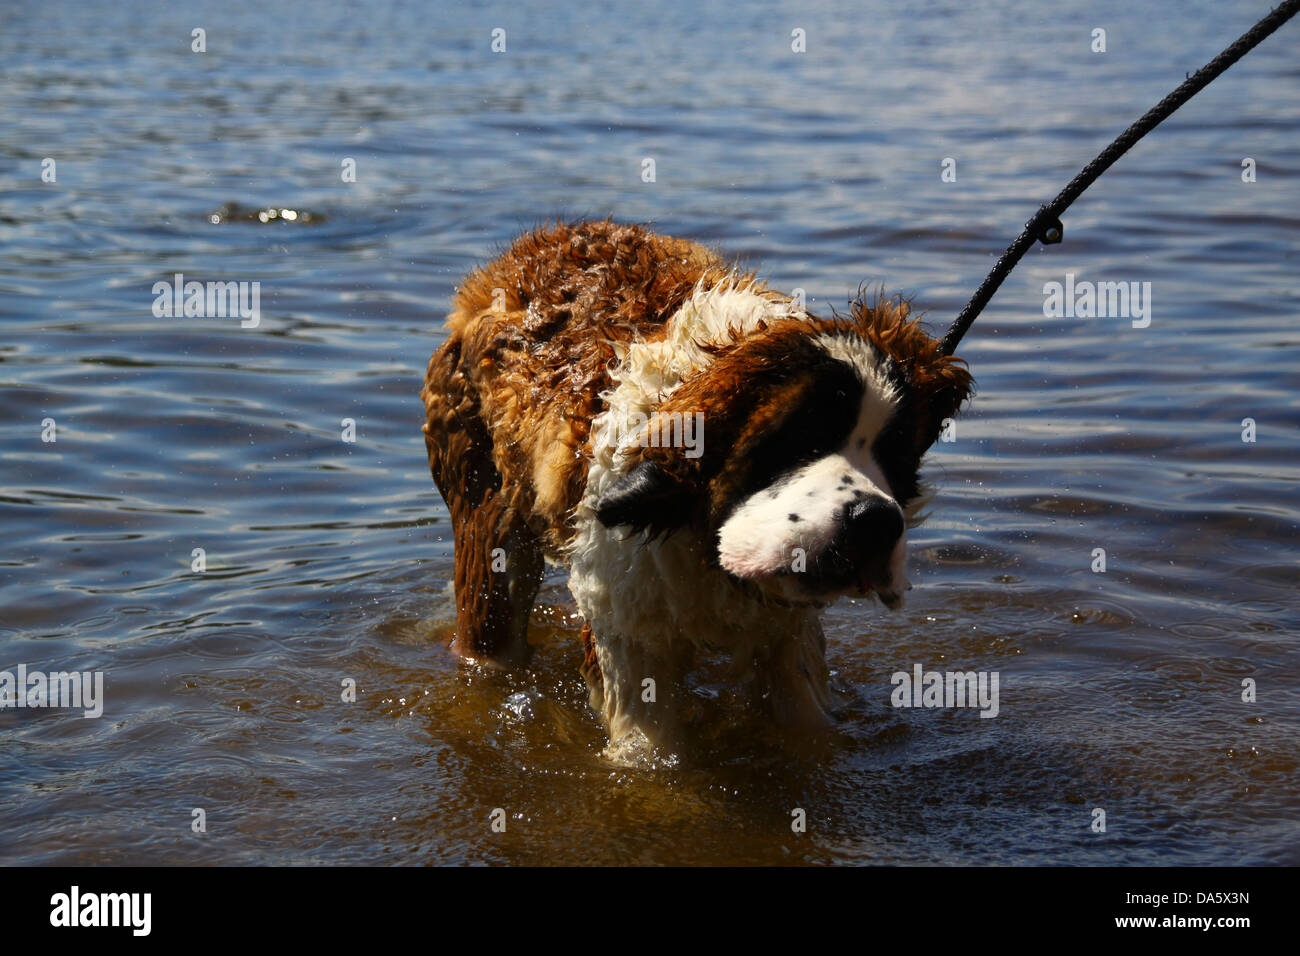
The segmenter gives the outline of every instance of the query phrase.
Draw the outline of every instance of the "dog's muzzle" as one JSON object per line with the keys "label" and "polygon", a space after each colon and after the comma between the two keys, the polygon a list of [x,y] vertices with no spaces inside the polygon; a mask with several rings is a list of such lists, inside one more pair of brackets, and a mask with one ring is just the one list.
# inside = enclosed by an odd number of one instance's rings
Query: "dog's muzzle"
{"label": "dog's muzzle", "polygon": [[895,609],[902,604],[902,593],[907,587],[905,580],[895,580],[895,553],[903,538],[905,523],[903,512],[893,500],[872,495],[846,503],[840,518],[840,529],[830,546],[814,561],[808,583],[815,591],[865,595],[875,592],[888,607]]}

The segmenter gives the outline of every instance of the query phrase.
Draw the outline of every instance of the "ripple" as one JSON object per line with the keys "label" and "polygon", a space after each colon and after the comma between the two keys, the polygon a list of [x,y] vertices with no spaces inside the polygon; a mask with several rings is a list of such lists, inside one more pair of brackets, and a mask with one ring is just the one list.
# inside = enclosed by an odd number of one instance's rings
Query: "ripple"
{"label": "ripple", "polygon": [[[1045,157],[1078,150],[1142,112],[1185,51],[1185,36],[1148,30],[1138,4],[1112,10],[1113,28],[1143,40],[1125,83],[1101,85],[1091,60],[1056,56],[1049,40],[1074,13],[990,19],[987,6],[959,5],[923,26],[901,5],[835,20],[835,50],[792,58],[781,32],[716,5],[552,6],[491,70],[472,15],[453,4],[412,5],[317,3],[289,31],[267,29],[266,5],[227,5],[240,63],[156,42],[156,17],[130,0],[96,7],[96,30],[75,30],[37,5],[12,5],[0,36],[0,88],[18,164],[0,172],[7,256],[0,263],[0,437],[5,554],[0,563],[0,667],[42,659],[104,669],[111,713],[98,720],[0,710],[0,824],[5,862],[46,865],[503,863],[743,866],[854,863],[1134,866],[1295,862],[1300,726],[1295,451],[1294,209],[1280,207],[1276,183],[1234,188],[1213,109],[1163,128],[1165,160],[1117,164],[1064,247],[1025,257],[962,346],[980,391],[930,457],[938,491],[929,521],[911,534],[915,590],[897,615],[867,601],[841,602],[825,616],[829,660],[847,703],[838,729],[824,736],[773,733],[745,693],[720,678],[690,685],[701,718],[700,753],[610,761],[579,672],[578,618],[562,574],[549,574],[531,617],[529,666],[509,675],[461,665],[446,647],[456,618],[448,514],[428,475],[417,392],[457,283],[522,228],[553,215],[609,212],[747,256],[776,289],[802,288],[819,315],[866,283],[910,294],[936,327],[963,305],[1031,195],[1052,195],[1075,170]],[[1288,126],[1296,67],[1284,46],[1262,44],[1240,77],[1236,126],[1277,171],[1300,167],[1300,142]],[[913,660],[1002,672],[1005,704],[998,718],[890,707],[888,672]],[[1147,280],[1167,291],[1148,330],[1115,320],[1044,321],[1042,286],[1069,271],[1092,280]],[[151,284],[176,272],[259,282],[262,324],[155,319]],[[1078,815],[1095,805],[1119,807],[1124,823],[1097,841]],[[938,142],[962,161],[955,187],[928,172]],[[214,840],[183,839],[193,805],[207,806]],[[77,157],[49,184],[30,175],[45,155]],[[1025,63],[1047,58],[1038,97],[1020,96]],[[885,39],[891,69],[840,52],[878,48]],[[505,806],[511,829],[490,835],[485,810]],[[639,161],[657,156],[659,184],[641,183]],[[1259,707],[1239,702],[1243,677],[1259,683]],[[202,546],[212,573],[190,574],[191,548]],[[1089,573],[1093,548],[1107,549],[1108,574]],[[791,808],[808,810],[808,832],[790,832]],[[1258,419],[1259,441],[1239,440],[1245,416]],[[40,441],[44,417],[57,419],[58,442]],[[356,421],[357,442],[341,442],[341,419]],[[342,158],[357,160],[356,182],[342,181]]]}
{"label": "ripple", "polygon": [[1196,639],[1220,637],[1232,633],[1235,628],[1233,624],[1219,624],[1206,621],[1202,622],[1174,624],[1170,629],[1179,636]]}
{"label": "ripple", "polygon": [[1078,625],[1105,625],[1111,627],[1132,627],[1135,623],[1135,618],[1125,609],[1117,605],[1108,605],[1095,602],[1091,605],[1076,606],[1069,614],[1057,615],[1055,619]]}

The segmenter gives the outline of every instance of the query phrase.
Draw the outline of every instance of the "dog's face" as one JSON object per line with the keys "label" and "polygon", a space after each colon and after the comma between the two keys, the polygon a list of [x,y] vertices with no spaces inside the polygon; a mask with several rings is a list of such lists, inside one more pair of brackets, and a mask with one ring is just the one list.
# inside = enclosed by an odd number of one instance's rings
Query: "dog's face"
{"label": "dog's face", "polygon": [[859,302],[849,318],[825,322],[783,321],[717,349],[713,363],[674,392],[658,411],[657,418],[670,422],[676,414],[703,416],[703,439],[693,458],[667,440],[642,449],[642,460],[598,503],[597,516],[603,523],[665,533],[687,524],[705,528],[716,549],[712,562],[773,598],[796,603],[829,603],[844,595],[876,593],[889,607],[899,607],[906,588],[906,525],[921,503],[920,459],[971,391],[971,378],[959,362],[938,354],[937,343],[907,319],[907,308],[899,302],[871,308]]}

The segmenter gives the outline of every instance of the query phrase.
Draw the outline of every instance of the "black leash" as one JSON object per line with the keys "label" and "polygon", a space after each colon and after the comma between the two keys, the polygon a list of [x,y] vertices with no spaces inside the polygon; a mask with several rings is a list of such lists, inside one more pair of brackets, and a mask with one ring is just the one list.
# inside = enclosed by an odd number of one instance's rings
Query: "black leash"
{"label": "black leash", "polygon": [[1042,206],[1026,224],[1025,229],[1006,251],[957,317],[941,342],[941,354],[951,355],[966,332],[1009,274],[1036,240],[1051,245],[1063,239],[1063,226],[1059,218],[1071,204],[1118,159],[1149,132],[1300,10],[1300,0],[1286,0],[1209,63],[1192,75],[1121,134],[1093,160],[1050,202]]}

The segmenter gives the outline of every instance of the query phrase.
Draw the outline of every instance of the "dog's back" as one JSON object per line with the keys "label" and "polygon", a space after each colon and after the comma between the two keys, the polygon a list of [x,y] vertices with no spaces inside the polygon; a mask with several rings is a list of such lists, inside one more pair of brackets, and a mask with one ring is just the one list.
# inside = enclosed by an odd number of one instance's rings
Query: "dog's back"
{"label": "dog's back", "polygon": [[618,344],[661,336],[666,321],[699,286],[725,279],[731,272],[719,258],[696,243],[657,235],[637,226],[602,221],[550,226],[521,236],[499,257],[469,275],[458,289],[448,321],[449,338],[430,360],[422,394],[426,410],[425,438],[433,477],[451,512],[455,540],[458,623],[454,649],[465,657],[509,663],[520,659],[529,606],[540,582],[544,554],[557,556],[573,533],[573,511],[583,492],[590,455],[587,445],[600,394],[609,387]]}

